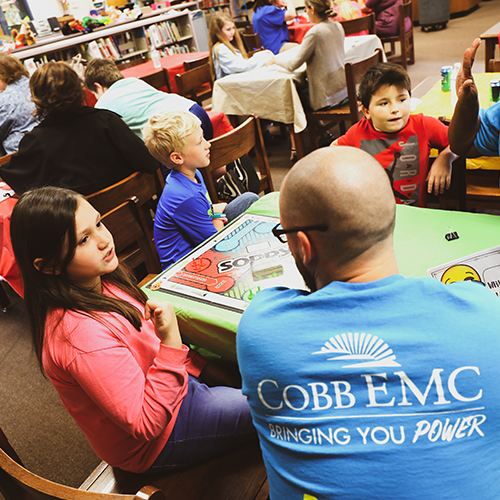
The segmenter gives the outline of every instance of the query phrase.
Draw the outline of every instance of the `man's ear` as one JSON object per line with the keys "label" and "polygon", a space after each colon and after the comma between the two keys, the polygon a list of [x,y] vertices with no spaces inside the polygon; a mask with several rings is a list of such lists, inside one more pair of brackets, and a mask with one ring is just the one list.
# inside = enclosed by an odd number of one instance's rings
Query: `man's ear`
{"label": "man's ear", "polygon": [[306,266],[310,264],[312,260],[316,257],[316,253],[313,245],[307,234],[305,232],[299,231],[297,234],[298,239],[300,256],[303,264]]}
{"label": "man's ear", "polygon": [[44,260],[40,258],[36,258],[33,263],[34,267],[40,272],[47,274],[55,274],[57,275],[61,273],[57,270],[55,272],[55,273],[52,265],[47,265],[44,261]]}
{"label": "man's ear", "polygon": [[369,119],[370,117],[370,115],[369,110],[362,105],[361,108],[363,113],[365,117],[365,118]]}
{"label": "man's ear", "polygon": [[182,154],[174,151],[174,152],[171,153],[169,157],[171,162],[176,165],[182,165],[184,162],[184,158]]}

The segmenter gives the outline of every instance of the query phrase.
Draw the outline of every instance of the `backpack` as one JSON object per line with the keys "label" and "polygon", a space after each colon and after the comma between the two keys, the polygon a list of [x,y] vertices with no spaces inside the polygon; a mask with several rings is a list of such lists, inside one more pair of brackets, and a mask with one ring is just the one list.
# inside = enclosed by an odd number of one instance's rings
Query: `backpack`
{"label": "backpack", "polygon": [[227,173],[225,174],[215,182],[216,191],[219,199],[228,202],[232,201],[244,192],[253,192],[258,194],[260,190],[260,182],[252,162],[248,154],[243,155],[243,156],[227,165],[226,169]]}

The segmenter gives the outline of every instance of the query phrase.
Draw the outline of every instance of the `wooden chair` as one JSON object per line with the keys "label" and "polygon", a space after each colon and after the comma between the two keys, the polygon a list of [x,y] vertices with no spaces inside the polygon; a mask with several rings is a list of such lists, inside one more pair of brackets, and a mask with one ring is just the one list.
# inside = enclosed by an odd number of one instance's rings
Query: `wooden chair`
{"label": "wooden chair", "polygon": [[164,181],[159,170],[153,174],[142,172],[137,172],[109,187],[87,196],[87,200],[102,214],[109,212],[122,203],[134,196],[138,198],[139,206],[143,207],[153,199],[159,199],[163,190]]}
{"label": "wooden chair", "polygon": [[187,61],[184,61],[183,65],[185,71],[188,71],[197,67],[202,66],[206,64],[209,64],[209,55]]}
{"label": "wooden chair", "polygon": [[[408,64],[414,64],[415,62],[414,42],[412,14],[412,4],[411,0],[407,0],[409,1],[399,6],[399,35],[388,37],[380,37],[383,45],[390,44],[390,50],[385,52],[389,62],[395,62],[402,65],[402,67],[406,70]],[[411,28],[405,33],[405,18],[409,18],[411,22]],[[396,45],[399,41],[401,53],[396,55]]]}
{"label": "wooden chair", "polygon": [[167,92],[172,93],[171,83],[168,75],[168,71],[162,67],[155,72],[145,76],[141,77],[141,79],[158,90],[166,91]]}
{"label": "wooden chair", "polygon": [[161,271],[161,267],[157,253],[151,238],[150,231],[144,223],[138,198],[134,196],[118,206],[111,211],[102,216],[101,220],[113,236],[115,247],[115,251],[120,262],[125,264],[131,269],[135,269],[140,265],[144,263],[148,274],[157,274]]}
{"label": "wooden chair", "polygon": [[489,59],[488,63],[488,67],[487,72],[500,72],[500,60],[494,59]]}
{"label": "wooden chair", "polygon": [[214,203],[218,198],[214,182],[211,175],[211,172],[234,161],[250,151],[254,146],[258,167],[258,174],[260,181],[260,190],[268,193],[274,190],[267,156],[264,143],[260,122],[257,116],[250,116],[246,121],[232,131],[211,140],[210,163],[208,167],[201,169],[202,174],[211,199]]}
{"label": "wooden chair", "polygon": [[[308,114],[308,120],[310,140],[312,149],[316,149],[318,146],[317,139],[322,136],[323,132],[335,124],[339,124],[342,134],[346,132],[345,122],[348,121],[352,124],[356,123],[362,116],[361,105],[358,101],[357,94],[357,88],[363,75],[373,65],[382,61],[382,51],[378,48],[373,55],[363,60],[353,63],[346,63],[345,67],[346,83],[348,94],[348,104],[330,109],[314,111]],[[324,125],[319,124],[320,120]]]}
{"label": "wooden chair", "polygon": [[258,442],[254,441],[240,446],[221,455],[188,467],[159,474],[148,475],[132,474],[113,468],[103,461],[80,487],[89,491],[105,491],[111,493],[125,493],[138,491],[145,482],[161,490],[167,499],[200,500],[268,500],[269,491],[266,472]]}
{"label": "wooden chair", "polygon": [[209,63],[205,64],[194,68],[175,76],[176,83],[179,94],[195,101],[200,105],[212,96],[212,81]]}
{"label": "wooden chair", "polygon": [[363,31],[368,30],[369,34],[375,34],[375,16],[373,12],[369,14],[356,19],[341,21],[340,23],[344,29],[345,35],[351,35]]}
{"label": "wooden chair", "polygon": [[258,33],[242,33],[241,35],[245,49],[249,52],[262,47],[262,44],[260,36]]}
{"label": "wooden chair", "polygon": [[150,486],[143,487],[135,494],[110,494],[98,492],[92,492],[76,489],[49,481],[27,470],[8,441],[4,433],[0,429],[0,491],[6,500],[166,500],[162,491]]}

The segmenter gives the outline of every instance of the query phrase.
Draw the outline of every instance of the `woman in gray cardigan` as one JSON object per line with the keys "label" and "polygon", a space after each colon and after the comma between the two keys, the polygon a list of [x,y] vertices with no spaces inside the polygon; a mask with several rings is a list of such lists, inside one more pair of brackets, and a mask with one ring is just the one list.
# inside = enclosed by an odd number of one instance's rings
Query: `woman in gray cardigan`
{"label": "woman in gray cardigan", "polygon": [[344,68],[344,31],[340,23],[330,20],[328,16],[334,16],[331,7],[330,0],[305,0],[306,11],[311,22],[315,24],[307,33],[299,47],[275,56],[274,62],[280,66],[290,71],[297,69],[305,62],[307,63],[307,75],[309,95],[309,102],[304,102],[304,106],[308,106],[314,111],[327,107],[333,106],[339,103],[347,97],[347,93]]}

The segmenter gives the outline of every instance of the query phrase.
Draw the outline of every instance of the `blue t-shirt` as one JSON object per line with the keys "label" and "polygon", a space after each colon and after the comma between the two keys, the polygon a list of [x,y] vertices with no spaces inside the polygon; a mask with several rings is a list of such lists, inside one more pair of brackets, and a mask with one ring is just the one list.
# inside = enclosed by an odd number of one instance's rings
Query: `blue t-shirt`
{"label": "blue t-shirt", "polygon": [[375,282],[365,283],[333,282],[314,293],[282,288],[267,289],[258,293],[242,316],[237,332],[237,354],[243,381],[243,393],[247,396],[265,460],[272,500],[377,500],[466,499],[497,500],[500,496],[500,391],[499,387],[500,373],[500,299],[479,283],[461,282],[445,285],[431,278],[405,278],[395,275]]}
{"label": "blue t-shirt", "polygon": [[474,145],[478,152],[485,156],[500,156],[500,102],[495,104],[488,108],[479,110],[480,123],[480,127],[475,140]]}
{"label": "blue t-shirt", "polygon": [[284,19],[286,11],[275,6],[271,5],[266,5],[257,9],[253,14],[252,23],[254,32],[259,34],[264,48],[269,50],[276,54],[278,54],[283,44],[289,41],[289,35],[287,26]]}
{"label": "blue t-shirt", "polygon": [[162,268],[165,269],[188,253],[202,242],[217,232],[211,219],[212,207],[206,186],[200,173],[196,170],[196,178],[198,182],[194,182],[184,175],[176,170],[172,170],[166,179],[165,186],[156,211],[154,226],[154,239]]}

